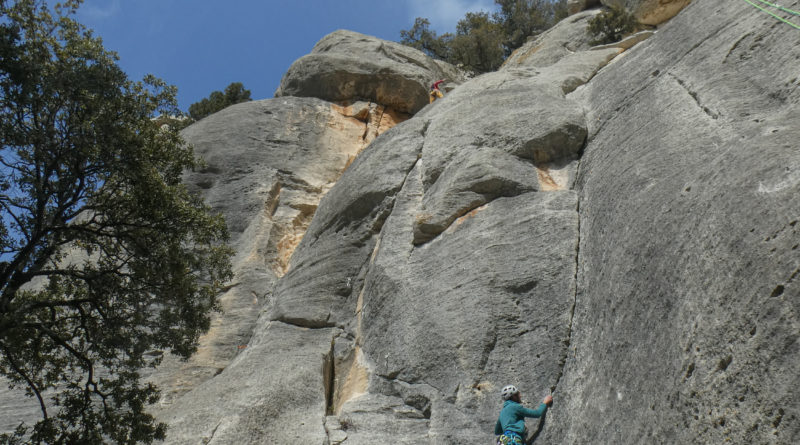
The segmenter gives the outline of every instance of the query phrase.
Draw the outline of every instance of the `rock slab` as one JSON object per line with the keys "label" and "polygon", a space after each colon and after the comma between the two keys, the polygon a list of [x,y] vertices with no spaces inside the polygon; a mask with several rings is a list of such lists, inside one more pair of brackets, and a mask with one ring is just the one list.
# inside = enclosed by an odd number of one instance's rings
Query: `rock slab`
{"label": "rock slab", "polygon": [[654,35],[602,71],[578,94],[587,109],[589,139],[579,170],[577,187],[581,194],[581,236],[578,289],[569,357],[542,440],[548,443],[585,443],[599,441],[614,443],[797,443],[800,439],[800,401],[796,389],[800,383],[800,249],[800,161],[797,120],[799,108],[797,31],[743,2],[723,6],[713,1],[695,1]]}

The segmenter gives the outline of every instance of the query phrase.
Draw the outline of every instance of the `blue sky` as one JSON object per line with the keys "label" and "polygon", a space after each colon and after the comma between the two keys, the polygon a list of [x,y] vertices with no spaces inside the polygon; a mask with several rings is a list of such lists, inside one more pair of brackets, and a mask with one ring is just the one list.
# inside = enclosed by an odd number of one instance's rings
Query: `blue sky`
{"label": "blue sky", "polygon": [[86,0],[78,13],[78,20],[103,38],[105,48],[118,52],[121,66],[132,79],[139,80],[146,74],[153,74],[178,87],[179,106],[185,111],[191,103],[197,102],[214,90],[221,90],[232,82],[242,82],[252,93],[252,99],[271,98],[282,77],[293,61],[310,52],[315,43],[327,34],[338,29],[347,29],[397,42],[400,30],[411,28],[416,17],[427,17],[431,22],[431,28],[440,33],[453,31],[458,20],[468,11],[493,11],[493,0],[188,0]]}

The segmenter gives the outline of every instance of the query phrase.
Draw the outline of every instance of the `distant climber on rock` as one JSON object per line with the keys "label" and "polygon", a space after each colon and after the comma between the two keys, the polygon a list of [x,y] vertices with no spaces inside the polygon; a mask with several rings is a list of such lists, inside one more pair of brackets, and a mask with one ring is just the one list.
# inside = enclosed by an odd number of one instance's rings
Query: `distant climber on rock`
{"label": "distant climber on rock", "polygon": [[535,409],[530,409],[526,408],[522,405],[520,392],[514,385],[508,385],[503,388],[501,393],[504,403],[495,426],[494,434],[499,436],[497,441],[497,445],[524,445],[526,432],[525,421],[526,417],[538,418],[544,415],[551,404],[553,399],[551,395],[547,395],[540,406]]}
{"label": "distant climber on rock", "polygon": [[430,88],[430,93],[429,95],[430,99],[430,103],[433,103],[436,99],[444,97],[442,92],[439,88],[439,85],[445,81],[443,78],[442,80],[438,80],[433,83]]}

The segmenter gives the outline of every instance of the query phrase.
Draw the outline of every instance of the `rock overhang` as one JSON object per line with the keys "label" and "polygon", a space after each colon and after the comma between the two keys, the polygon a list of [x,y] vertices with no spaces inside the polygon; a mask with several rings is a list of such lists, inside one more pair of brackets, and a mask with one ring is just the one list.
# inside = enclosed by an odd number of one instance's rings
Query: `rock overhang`
{"label": "rock overhang", "polygon": [[416,49],[350,31],[340,30],[327,35],[317,43],[311,53],[298,59],[285,74],[275,96],[288,96],[315,97],[328,101],[369,100],[404,113],[415,114],[428,103],[428,87],[434,80],[445,79],[452,84],[459,84],[465,76],[456,68],[440,61],[435,61]]}

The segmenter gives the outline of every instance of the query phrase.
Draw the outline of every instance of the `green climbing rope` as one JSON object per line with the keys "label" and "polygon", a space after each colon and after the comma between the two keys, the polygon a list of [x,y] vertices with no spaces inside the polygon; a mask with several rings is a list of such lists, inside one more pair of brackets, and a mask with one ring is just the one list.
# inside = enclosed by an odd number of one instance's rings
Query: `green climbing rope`
{"label": "green climbing rope", "polygon": [[758,0],[760,3],[765,4],[774,8],[776,8],[788,13],[796,15],[800,15],[800,12],[789,9],[776,4],[771,3],[763,0]]}
{"label": "green climbing rope", "polygon": [[[791,26],[795,28],[800,30],[800,26],[779,16],[768,10],[754,3],[749,0],[743,0],[746,2],[760,10]],[[761,2],[763,0],[756,0]],[[765,3],[767,2],[762,2]]]}

